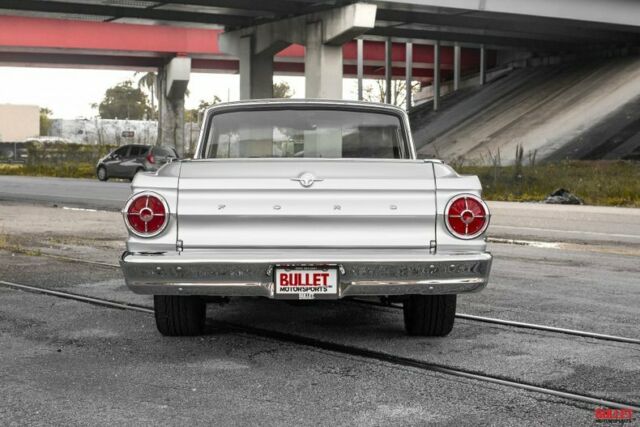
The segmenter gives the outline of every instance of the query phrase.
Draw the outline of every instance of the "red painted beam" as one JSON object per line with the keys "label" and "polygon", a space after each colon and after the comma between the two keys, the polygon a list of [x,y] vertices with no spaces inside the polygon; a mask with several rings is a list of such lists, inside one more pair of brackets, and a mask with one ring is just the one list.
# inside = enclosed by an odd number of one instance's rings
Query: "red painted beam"
{"label": "red painted beam", "polygon": [[221,30],[211,30],[170,26],[124,24],[86,21],[64,20],[11,16],[0,16],[0,47],[50,48],[76,50],[76,49],[91,50],[150,52],[157,53],[220,54],[216,37]]}
{"label": "red painted beam", "polygon": [[[24,17],[18,16],[0,16],[0,48],[59,49],[69,53],[79,50],[96,52],[106,51],[115,55],[119,52],[135,52],[145,54],[163,54],[174,55],[178,53],[189,55],[226,55],[218,48],[218,37],[222,30],[215,30],[171,26],[127,24]],[[304,46],[293,45],[280,52],[277,56],[304,58]]]}

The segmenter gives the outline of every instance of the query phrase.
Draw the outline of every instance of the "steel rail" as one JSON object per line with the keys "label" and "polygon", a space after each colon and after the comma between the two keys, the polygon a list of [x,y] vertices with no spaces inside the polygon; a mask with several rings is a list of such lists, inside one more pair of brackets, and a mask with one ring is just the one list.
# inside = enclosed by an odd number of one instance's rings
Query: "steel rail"
{"label": "steel rail", "polygon": [[[456,318],[484,323],[527,329],[536,330],[601,340],[629,344],[640,345],[640,339],[624,337],[620,336],[551,326],[501,319],[462,313],[457,313]],[[49,254],[40,254],[43,256],[66,261],[115,268],[120,268],[119,265],[105,262],[93,261],[64,256]],[[352,301],[362,304],[398,309],[402,309],[401,305],[388,304],[358,299],[353,299]]]}
{"label": "steel rail", "polygon": [[120,268],[119,264],[114,264],[106,262],[87,260],[61,255],[50,254],[46,253],[42,253],[38,256],[42,256],[54,259],[57,259],[70,262],[80,263],[100,266],[112,268]]}
{"label": "steel rail", "polygon": [[493,318],[474,315],[460,313],[455,316],[458,318],[480,322],[530,329],[544,331],[559,333],[576,336],[623,343],[636,344],[640,344],[640,339],[630,338],[612,335],[577,330],[522,322],[507,320]]}
{"label": "steel rail", "polygon": [[[455,368],[359,347],[335,343],[298,335],[231,323],[218,321],[217,324],[241,333],[314,348],[378,361],[398,366],[417,368],[421,370],[459,377],[535,392],[586,404],[617,409],[630,409],[634,411],[640,411],[640,404],[634,403],[608,400],[596,396],[543,387],[530,383],[496,376],[492,376],[464,369]],[[154,313],[152,308],[109,300],[48,289],[5,281],[0,281],[0,285],[24,291],[57,297],[114,309],[128,310],[150,314]]]}
{"label": "steel rail", "polygon": [[0,285],[3,285],[7,287],[29,292],[43,294],[90,304],[109,308],[142,312],[148,314],[154,314],[154,310],[151,308],[143,306],[104,299],[91,297],[62,291],[58,291],[39,287],[21,284],[0,280]]}
{"label": "steel rail", "polygon": [[[537,324],[480,316],[462,313],[457,313],[455,317],[461,319],[479,322],[519,328],[536,330],[596,339],[631,344],[640,344],[640,339],[598,333]],[[380,303],[373,301],[355,299],[351,301],[361,304],[398,309],[403,309],[400,305]]]}

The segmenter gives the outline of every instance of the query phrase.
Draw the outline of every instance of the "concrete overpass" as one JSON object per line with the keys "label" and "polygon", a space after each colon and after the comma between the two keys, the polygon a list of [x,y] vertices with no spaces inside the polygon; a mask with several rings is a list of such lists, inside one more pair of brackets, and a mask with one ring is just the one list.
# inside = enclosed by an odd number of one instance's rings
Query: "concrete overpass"
{"label": "concrete overpass", "polygon": [[[496,51],[495,62],[500,63],[512,62],[524,57],[580,53],[623,46],[637,46],[640,39],[640,3],[627,0],[538,0],[394,0],[362,2],[310,0],[274,0],[259,2],[248,0],[191,0],[116,2],[104,0],[0,0],[0,13],[4,15],[89,21],[84,25],[101,25],[103,30],[96,41],[107,41],[127,23],[131,29],[144,25],[174,33],[165,37],[166,47],[152,55],[135,47],[121,65],[135,64],[139,67],[159,67],[162,85],[161,116],[169,123],[166,142],[180,139],[174,130],[179,129],[184,91],[191,70],[214,69],[239,70],[242,98],[266,97],[271,94],[271,79],[274,72],[306,73],[308,97],[341,97],[340,83],[345,74],[360,77],[384,74],[388,88],[393,77],[416,78],[433,81],[433,109],[439,109],[440,82],[451,79],[453,90],[458,89],[465,63],[476,65],[479,85],[485,83],[487,66],[494,63],[489,53]],[[74,62],[85,52],[84,66],[101,59],[89,46],[76,45],[60,50],[56,47],[29,46],[26,41],[6,40],[16,33],[27,39],[25,30],[6,31],[3,35],[0,24],[0,60],[12,63],[37,63],[32,54],[37,53],[41,61]],[[207,43],[207,32],[223,30],[219,46]],[[67,40],[79,44],[86,41],[78,35]],[[108,47],[100,52],[104,58],[112,50]],[[134,37],[124,44],[136,46]],[[183,36],[191,31],[194,38]],[[364,57],[367,50],[372,57]]]}
{"label": "concrete overpass", "polygon": [[[190,57],[192,70],[198,72],[239,73],[239,59],[223,52],[220,48],[218,39],[223,30],[215,28],[198,28],[178,26],[133,24],[0,15],[0,65],[129,69],[155,71],[170,57],[180,54]],[[304,75],[304,46],[292,44],[274,55],[274,71],[281,75]],[[363,48],[363,74],[365,78],[381,78],[385,72],[385,46],[383,41],[365,40]],[[412,73],[415,79],[430,82],[433,76],[433,46],[428,43],[416,43],[413,47],[413,63]],[[343,71],[345,76],[357,77],[357,41],[349,41],[343,47]],[[394,78],[405,78],[405,43],[393,43],[392,59],[393,63],[392,74]],[[477,49],[462,49],[461,64],[462,73],[477,71],[479,64],[479,53]],[[441,51],[441,64],[443,76],[450,79],[453,68],[453,48],[448,48]]]}
{"label": "concrete overpass", "polygon": [[[366,35],[409,34],[421,34],[420,39],[466,42],[474,44],[495,42],[496,46],[536,46],[536,40],[568,43],[636,41],[640,3],[628,0],[538,0],[534,2],[525,0],[386,0],[367,2],[378,7],[375,27],[366,31]],[[139,23],[215,26],[236,29],[334,8],[354,2],[329,0],[273,0],[258,2],[251,0],[177,0],[163,1],[143,0],[128,2],[118,2],[103,0],[0,0],[0,12],[7,14],[75,18],[104,22]],[[546,44],[547,48],[556,49],[553,44]]]}

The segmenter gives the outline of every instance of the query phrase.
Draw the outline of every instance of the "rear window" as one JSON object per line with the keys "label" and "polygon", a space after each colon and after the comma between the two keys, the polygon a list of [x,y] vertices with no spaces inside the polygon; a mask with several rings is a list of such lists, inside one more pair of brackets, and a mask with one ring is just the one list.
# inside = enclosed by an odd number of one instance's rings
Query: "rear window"
{"label": "rear window", "polygon": [[352,110],[291,108],[287,109],[248,110],[216,113],[210,121],[206,141],[201,153],[203,158],[381,158],[408,158],[400,117],[390,113]]}

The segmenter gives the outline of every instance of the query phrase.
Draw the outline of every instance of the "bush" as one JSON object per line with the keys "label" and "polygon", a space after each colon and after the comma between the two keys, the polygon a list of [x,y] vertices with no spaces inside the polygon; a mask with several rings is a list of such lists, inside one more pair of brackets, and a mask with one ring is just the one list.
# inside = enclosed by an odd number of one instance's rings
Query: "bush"
{"label": "bush", "polygon": [[95,177],[95,164],[91,163],[66,163],[54,165],[38,165],[26,164],[22,165],[16,164],[0,164],[0,175],[42,176],[55,177],[80,178],[91,178]]}
{"label": "bush", "polygon": [[45,166],[54,167],[68,165],[75,163],[87,163],[95,165],[99,159],[117,147],[114,145],[72,144],[49,142],[31,141],[26,143],[27,155],[27,165],[34,166]]}

